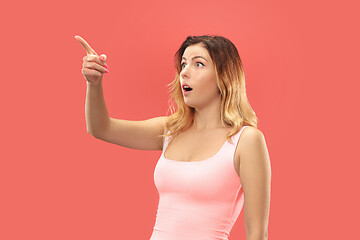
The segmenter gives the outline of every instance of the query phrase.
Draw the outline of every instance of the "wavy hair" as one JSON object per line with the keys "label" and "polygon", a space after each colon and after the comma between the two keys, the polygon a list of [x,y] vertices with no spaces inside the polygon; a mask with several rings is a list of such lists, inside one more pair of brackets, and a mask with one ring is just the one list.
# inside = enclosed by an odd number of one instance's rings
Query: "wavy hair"
{"label": "wavy hair", "polygon": [[169,84],[171,93],[169,101],[170,103],[169,109],[171,113],[167,120],[165,127],[167,133],[158,136],[170,136],[171,140],[180,132],[189,128],[192,124],[194,120],[194,109],[185,104],[183,97],[180,81],[181,63],[181,59],[186,48],[191,45],[199,43],[206,48],[215,66],[216,82],[221,95],[221,119],[224,127],[231,127],[232,129],[227,135],[227,140],[233,144],[231,137],[240,131],[241,127],[246,126],[252,126],[257,128],[258,120],[255,113],[251,107],[247,98],[245,82],[245,75],[241,59],[236,47],[231,41],[224,37],[216,35],[203,35],[201,36],[188,36],[177,51],[174,57],[176,72],[175,79]]}

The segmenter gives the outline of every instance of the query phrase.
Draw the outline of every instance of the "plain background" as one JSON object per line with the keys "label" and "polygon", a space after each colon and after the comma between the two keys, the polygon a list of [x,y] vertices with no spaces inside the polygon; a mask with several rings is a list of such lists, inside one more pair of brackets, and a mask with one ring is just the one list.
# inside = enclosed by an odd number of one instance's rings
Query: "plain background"
{"label": "plain background", "polygon": [[[130,120],[142,120],[167,114],[169,92],[167,86],[175,77],[173,55],[188,35],[218,34],[228,38],[236,45],[245,69],[248,98],[259,119],[259,128],[265,136],[270,154],[272,171],[271,206],[269,224],[269,240],[302,239],[355,239],[358,234],[359,197],[358,193],[359,173],[359,43],[359,4],[355,1],[288,1],[284,0],[264,1],[86,1],[16,1],[3,3],[0,11],[1,37],[1,88],[0,214],[0,239],[88,239],[149,239],[154,227],[158,196],[153,179],[153,171],[162,152],[129,149],[96,139],[87,133],[85,118],[86,81],[81,72],[85,51],[73,36],[80,35],[100,54],[105,53],[108,57],[109,72],[103,79],[105,100],[111,117]],[[245,239],[243,210],[230,234],[230,240]]]}

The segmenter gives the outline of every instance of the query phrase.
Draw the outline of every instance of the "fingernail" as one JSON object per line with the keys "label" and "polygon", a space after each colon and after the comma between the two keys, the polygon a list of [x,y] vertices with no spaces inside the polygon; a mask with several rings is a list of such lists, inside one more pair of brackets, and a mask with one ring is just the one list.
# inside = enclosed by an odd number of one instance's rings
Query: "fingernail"
{"label": "fingernail", "polygon": [[104,54],[103,53],[100,57],[102,61],[105,61],[106,55]]}
{"label": "fingernail", "polygon": [[108,68],[108,64],[107,66],[106,62],[104,66],[107,68]]}
{"label": "fingernail", "polygon": [[104,71],[107,73],[109,73],[109,70],[107,69]]}

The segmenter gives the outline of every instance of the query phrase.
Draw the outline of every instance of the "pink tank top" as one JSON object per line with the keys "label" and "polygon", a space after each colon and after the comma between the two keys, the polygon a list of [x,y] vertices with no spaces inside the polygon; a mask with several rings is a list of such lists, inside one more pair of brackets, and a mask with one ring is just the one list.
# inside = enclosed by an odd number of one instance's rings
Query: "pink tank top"
{"label": "pink tank top", "polygon": [[244,201],[244,196],[240,180],[235,169],[233,160],[237,143],[241,133],[246,126],[244,126],[236,135],[232,136],[233,145],[226,140],[226,141],[218,152],[210,158],[201,161],[189,162],[171,160],[164,157],[164,153],[169,142],[168,136],[165,138],[162,154],[156,165],[154,172],[154,182],[159,194],[159,200],[155,223],[150,240],[228,240],[230,232],[240,213],[243,207]]}

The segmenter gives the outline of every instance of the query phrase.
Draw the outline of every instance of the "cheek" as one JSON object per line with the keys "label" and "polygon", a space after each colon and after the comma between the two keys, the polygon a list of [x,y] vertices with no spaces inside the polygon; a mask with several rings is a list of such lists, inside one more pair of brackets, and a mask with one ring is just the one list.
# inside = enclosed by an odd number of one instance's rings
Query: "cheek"
{"label": "cheek", "polygon": [[216,75],[215,77],[214,73],[210,73],[212,74],[207,74],[206,79],[206,83],[208,86],[208,87],[213,89],[213,88],[217,89]]}
{"label": "cheek", "polygon": [[192,80],[194,80],[194,84],[193,86],[201,91],[206,89],[206,93],[210,93],[211,94],[218,91],[218,89],[216,81],[216,76],[214,71],[203,71]]}
{"label": "cheek", "polygon": [[208,83],[211,83],[216,82],[216,76],[214,72],[212,71],[204,71],[203,73],[202,71],[201,78]]}
{"label": "cheek", "polygon": [[204,81],[203,81],[197,85],[200,90],[201,91],[202,91],[204,95],[210,95],[217,94],[219,91],[217,86],[216,79],[212,79],[211,77],[209,78],[205,78]]}

